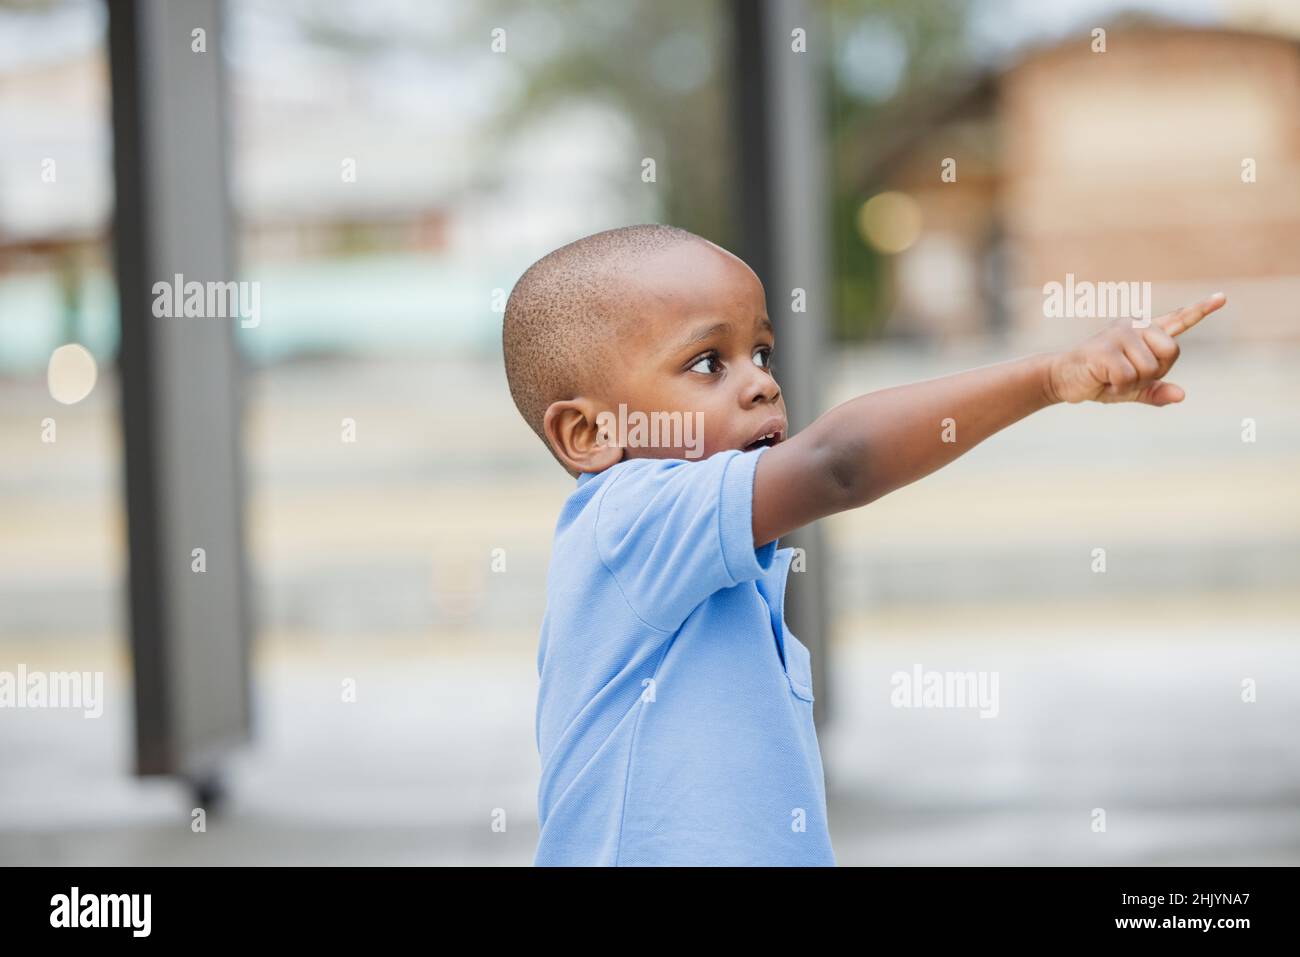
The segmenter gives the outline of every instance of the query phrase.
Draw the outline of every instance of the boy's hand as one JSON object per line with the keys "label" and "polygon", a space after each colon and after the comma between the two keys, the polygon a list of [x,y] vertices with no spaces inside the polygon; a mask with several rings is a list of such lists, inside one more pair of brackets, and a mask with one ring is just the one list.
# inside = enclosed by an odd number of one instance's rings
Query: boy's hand
{"label": "boy's hand", "polygon": [[1133,328],[1130,320],[1118,320],[1070,351],[1053,356],[1048,367],[1047,390],[1052,400],[1073,403],[1090,400],[1108,403],[1135,401],[1157,406],[1180,402],[1185,396],[1184,389],[1172,383],[1161,381],[1178,358],[1180,349],[1174,338],[1225,304],[1224,293],[1217,293],[1206,300],[1156,318],[1145,328]]}

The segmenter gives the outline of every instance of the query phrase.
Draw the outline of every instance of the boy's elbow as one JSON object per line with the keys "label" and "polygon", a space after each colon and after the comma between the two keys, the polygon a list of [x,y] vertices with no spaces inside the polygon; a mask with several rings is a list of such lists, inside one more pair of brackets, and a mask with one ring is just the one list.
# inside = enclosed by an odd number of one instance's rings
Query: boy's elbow
{"label": "boy's elbow", "polygon": [[866,451],[863,441],[832,435],[819,444],[816,454],[818,458],[818,472],[836,512],[865,506],[879,496],[873,492],[866,465]]}

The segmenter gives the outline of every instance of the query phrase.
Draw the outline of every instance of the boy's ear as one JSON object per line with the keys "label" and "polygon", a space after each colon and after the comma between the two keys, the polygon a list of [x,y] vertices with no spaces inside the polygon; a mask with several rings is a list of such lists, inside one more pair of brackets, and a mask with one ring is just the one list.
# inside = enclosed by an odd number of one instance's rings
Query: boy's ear
{"label": "boy's ear", "polygon": [[572,472],[600,473],[623,459],[624,450],[616,444],[616,436],[601,433],[610,431],[602,421],[595,403],[584,398],[553,402],[544,415],[544,431],[551,446],[564,465]]}

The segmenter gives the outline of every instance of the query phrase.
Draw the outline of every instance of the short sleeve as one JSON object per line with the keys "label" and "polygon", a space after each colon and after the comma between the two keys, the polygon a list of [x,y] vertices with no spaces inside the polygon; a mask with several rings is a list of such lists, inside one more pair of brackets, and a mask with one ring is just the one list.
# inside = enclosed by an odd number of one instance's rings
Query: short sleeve
{"label": "short sleeve", "polygon": [[696,463],[688,460],[633,460],[614,467],[620,471],[603,491],[595,525],[598,552],[635,613],[650,626],[672,632],[712,593],[759,577],[771,567],[778,543],[774,541],[756,549],[753,544],[752,517],[754,472],[765,447],[750,452],[724,451]]}

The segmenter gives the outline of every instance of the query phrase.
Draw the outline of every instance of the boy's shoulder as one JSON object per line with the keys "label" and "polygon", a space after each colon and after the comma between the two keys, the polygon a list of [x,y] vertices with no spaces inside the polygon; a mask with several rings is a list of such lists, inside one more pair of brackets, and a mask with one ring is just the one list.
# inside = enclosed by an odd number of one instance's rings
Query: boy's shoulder
{"label": "boy's shoulder", "polygon": [[[579,514],[589,512],[603,530],[633,519],[643,524],[670,510],[715,508],[728,493],[748,510],[752,507],[753,468],[762,449],[747,453],[737,450],[724,450],[704,459],[650,458],[626,459],[598,473],[582,473],[566,504],[567,517],[570,522]],[[561,526],[567,523],[562,515]]]}
{"label": "boy's shoulder", "polygon": [[726,450],[702,460],[664,459],[633,459],[580,479],[561,516],[552,555],[552,569],[567,566],[572,574],[593,562],[609,573],[640,618],[658,629],[674,629],[694,607],[714,592],[763,575],[771,566],[777,543],[754,548],[752,528],[752,496],[754,468],[765,447],[752,451]]}

